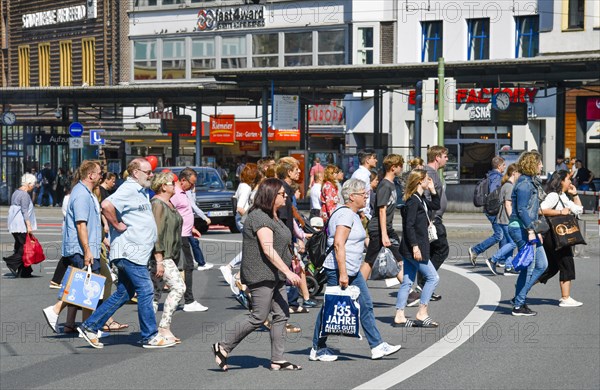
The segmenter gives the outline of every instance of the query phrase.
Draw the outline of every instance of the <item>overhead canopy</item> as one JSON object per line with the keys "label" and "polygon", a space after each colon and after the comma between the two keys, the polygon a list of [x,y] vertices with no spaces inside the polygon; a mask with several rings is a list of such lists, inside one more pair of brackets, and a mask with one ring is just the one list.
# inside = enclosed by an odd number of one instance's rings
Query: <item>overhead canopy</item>
{"label": "overhead canopy", "polygon": [[[412,88],[417,81],[437,76],[438,63],[426,63],[371,65],[347,65],[332,67],[309,67],[267,68],[207,71],[204,79],[192,82],[164,82],[151,84],[139,83],[133,85],[73,87],[5,88],[0,89],[0,104],[22,104],[55,105],[59,98],[62,105],[88,106],[93,105],[148,106],[154,104],[160,97],[166,105],[192,105],[199,103],[206,105],[232,105],[259,104],[264,88],[273,88],[275,93],[300,94],[309,102],[327,101],[349,93],[371,89],[393,89]],[[479,87],[489,87],[525,84],[541,87],[598,85],[600,75],[600,54],[587,54],[494,60],[449,62],[445,64],[445,76],[455,78],[458,85],[471,85]]]}

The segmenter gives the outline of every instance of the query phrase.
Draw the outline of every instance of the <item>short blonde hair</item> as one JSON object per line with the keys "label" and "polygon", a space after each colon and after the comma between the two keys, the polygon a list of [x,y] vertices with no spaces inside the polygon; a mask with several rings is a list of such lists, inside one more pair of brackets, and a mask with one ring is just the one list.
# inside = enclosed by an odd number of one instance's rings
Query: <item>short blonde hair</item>
{"label": "short blonde hair", "polygon": [[158,194],[163,192],[161,187],[165,184],[169,183],[173,183],[174,179],[174,174],[171,172],[162,172],[153,176],[151,184],[151,188],[154,192]]}
{"label": "short blonde hair", "polygon": [[37,181],[36,177],[32,174],[30,173],[26,173],[22,175],[21,181],[21,185],[26,185],[31,184],[35,185]]}
{"label": "short blonde hair", "polygon": [[541,156],[538,152],[532,151],[528,151],[521,154],[517,163],[519,172],[522,174],[529,176],[536,176],[538,173],[538,166],[541,161]]}

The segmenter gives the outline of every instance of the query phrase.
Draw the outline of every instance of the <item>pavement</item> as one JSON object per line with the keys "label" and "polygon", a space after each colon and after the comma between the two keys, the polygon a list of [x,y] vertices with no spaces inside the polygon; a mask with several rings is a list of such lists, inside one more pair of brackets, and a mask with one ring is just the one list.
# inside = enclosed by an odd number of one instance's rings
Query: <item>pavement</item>
{"label": "pavement", "polygon": [[[35,208],[40,228],[37,235],[44,247],[48,259],[34,268],[34,279],[13,279],[3,262],[0,271],[0,389],[69,389],[73,388],[168,389],[242,389],[387,388],[510,389],[514,388],[575,389],[600,389],[600,249],[597,214],[584,215],[588,245],[578,249],[572,295],[585,304],[579,308],[559,308],[558,276],[545,285],[535,285],[527,302],[539,315],[525,318],[511,316],[509,300],[514,292],[515,276],[492,276],[482,261],[488,254],[481,255],[474,269],[467,259],[466,249],[491,234],[489,223],[482,214],[447,214],[445,218],[451,249],[450,257],[440,271],[440,284],[436,292],[443,296],[442,301],[430,303],[430,315],[442,325],[438,329],[392,328],[397,287],[386,288],[382,281],[368,281],[378,327],[384,340],[392,344],[402,344],[402,349],[394,355],[372,362],[366,341],[332,336],[328,345],[340,352],[340,360],[332,363],[308,361],[317,309],[311,309],[309,314],[292,314],[289,322],[302,328],[302,333],[287,335],[286,358],[304,367],[300,372],[269,372],[270,342],[266,331],[255,331],[231,353],[229,373],[219,372],[209,347],[237,326],[247,313],[235,300],[217,268],[228,261],[241,249],[241,236],[220,228],[212,229],[201,238],[201,245],[209,262],[215,263],[215,269],[194,273],[194,293],[197,300],[210,308],[205,313],[187,313],[177,310],[171,327],[183,343],[173,348],[149,351],[140,347],[136,304],[125,305],[114,315],[118,321],[130,324],[129,330],[102,339],[106,348],[97,351],[77,337],[53,333],[46,324],[41,309],[55,302],[57,290],[47,289],[59,255],[61,216],[59,208]],[[6,231],[6,219],[0,220],[0,254],[4,256],[12,251],[13,238]],[[417,309],[407,309],[407,314],[413,318]],[[8,208],[0,206],[0,215],[5,216]]]}

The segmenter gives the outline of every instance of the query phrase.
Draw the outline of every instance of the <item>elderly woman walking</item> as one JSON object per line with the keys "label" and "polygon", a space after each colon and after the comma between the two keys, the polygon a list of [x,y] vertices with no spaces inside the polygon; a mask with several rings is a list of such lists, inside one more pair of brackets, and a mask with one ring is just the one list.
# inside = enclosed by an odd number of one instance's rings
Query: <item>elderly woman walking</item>
{"label": "elderly woman walking", "polygon": [[[327,286],[340,286],[343,290],[350,285],[357,286],[360,291],[358,301],[360,305],[360,323],[363,329],[370,347],[372,359],[378,359],[396,352],[400,349],[400,345],[394,346],[384,342],[376,326],[372,300],[365,280],[359,271],[362,261],[366,232],[357,213],[366,206],[367,195],[364,182],[357,179],[350,179],[343,185],[341,193],[345,205],[337,208],[331,213],[328,223],[329,236],[327,246],[333,245],[334,250],[326,257],[323,266],[327,275]],[[319,337],[322,320],[322,311],[317,317],[313,339],[313,345],[310,353],[309,360],[316,361],[334,361],[338,358],[326,345],[327,337]]]}
{"label": "elderly woman walking", "polygon": [[32,271],[31,266],[24,267],[22,259],[24,247],[27,235],[32,233],[32,231],[37,230],[37,226],[32,199],[29,193],[33,190],[36,184],[36,179],[34,175],[27,173],[21,177],[21,186],[12,194],[11,201],[11,205],[8,212],[8,230],[13,236],[15,241],[14,246],[14,254],[3,258],[9,269],[16,278],[20,277],[24,278],[31,277]]}
{"label": "elderly woman walking", "polygon": [[302,368],[283,359],[285,327],[289,312],[286,289],[286,279],[296,286],[300,284],[300,277],[290,270],[292,257],[291,250],[291,233],[283,221],[277,217],[277,210],[285,205],[286,193],[280,180],[273,178],[265,180],[258,188],[253,205],[244,224],[243,237],[243,260],[241,264],[241,282],[247,285],[253,299],[253,310],[241,324],[226,324],[225,329],[235,329],[235,332],[227,332],[224,341],[218,342],[212,346],[216,362],[223,371],[228,371],[227,358],[233,349],[248,335],[262,326],[269,314],[273,312],[272,325],[270,330],[271,344],[271,370],[298,370]]}

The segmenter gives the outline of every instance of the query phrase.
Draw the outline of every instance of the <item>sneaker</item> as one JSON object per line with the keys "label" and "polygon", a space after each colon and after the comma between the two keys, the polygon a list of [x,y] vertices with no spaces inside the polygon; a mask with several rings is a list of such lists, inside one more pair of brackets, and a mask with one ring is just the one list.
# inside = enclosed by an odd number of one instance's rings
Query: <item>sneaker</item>
{"label": "sneaker", "polygon": [[200,271],[208,270],[214,267],[214,264],[208,263],[203,264],[205,265],[199,266],[198,265],[197,270]]}
{"label": "sneaker", "polygon": [[570,297],[569,297],[565,299],[561,298],[559,301],[559,306],[562,307],[578,307],[583,305],[583,303],[576,300]]}
{"label": "sneaker", "polygon": [[506,276],[512,276],[519,275],[519,272],[516,271],[512,268],[505,268],[504,273],[502,273]]}
{"label": "sneaker", "polygon": [[533,316],[537,315],[537,312],[531,310],[527,305],[524,305],[520,307],[514,307],[512,311],[512,315],[515,316]]}
{"label": "sneaker", "polygon": [[500,268],[504,268],[505,267],[505,263],[503,262],[498,262],[497,261],[496,266]]}
{"label": "sneaker", "polygon": [[337,360],[338,356],[332,353],[332,351],[328,348],[321,348],[317,350],[316,351],[313,347],[310,352],[309,360],[314,361],[332,362]]}
{"label": "sneaker", "polygon": [[155,337],[150,340],[145,341],[142,343],[142,347],[145,348],[150,349],[165,348],[174,346],[176,344],[175,340],[170,340],[166,338],[161,335],[157,334]]}
{"label": "sneaker", "polygon": [[208,307],[204,306],[195,300],[194,302],[187,304],[184,305],[183,310],[185,312],[203,312],[208,310]]}
{"label": "sneaker", "polygon": [[87,341],[89,345],[95,348],[99,349],[103,348],[104,344],[99,341],[99,338],[97,332],[93,332],[88,330],[82,325],[78,327],[77,328],[77,329],[81,337]]}
{"label": "sneaker", "polygon": [[58,323],[59,315],[54,312],[54,306],[50,306],[42,310],[44,314],[46,320],[48,324],[54,332],[54,333],[58,333],[57,327]]}
{"label": "sneaker", "polygon": [[410,291],[407,301],[407,307],[414,307],[419,305],[420,301],[420,293],[416,291],[412,291],[411,293]]}
{"label": "sneaker", "polygon": [[308,299],[303,301],[303,306],[306,307],[314,307],[318,306],[318,302],[312,299]]}
{"label": "sneaker", "polygon": [[476,261],[478,254],[473,251],[472,247],[469,247],[468,249],[469,259],[473,267],[477,266],[476,265]]}
{"label": "sneaker", "polygon": [[385,342],[382,342],[381,344],[376,347],[371,349],[372,355],[372,360],[380,359],[381,358],[385,356],[388,356],[395,353],[401,349],[401,345],[392,346]]}
{"label": "sneaker", "polygon": [[493,275],[497,276],[498,274],[496,268],[496,263],[495,263],[490,259],[486,259],[485,261],[488,267],[493,274]]}
{"label": "sneaker", "polygon": [[397,285],[401,283],[397,278],[398,277],[392,277],[394,278],[389,278],[385,279],[385,283],[386,287],[392,287]]}
{"label": "sneaker", "polygon": [[50,289],[61,289],[62,287],[62,285],[60,284],[58,284],[52,281],[50,281],[49,286]]}
{"label": "sneaker", "polygon": [[[103,330],[98,330],[97,333],[97,338],[102,338],[106,337],[111,336],[111,333],[102,331]],[[84,338],[81,333],[78,336],[78,338]]]}
{"label": "sneaker", "polygon": [[442,299],[442,296],[438,294],[437,295],[434,291],[434,293],[432,293],[432,295],[430,299],[430,301],[438,301]]}

